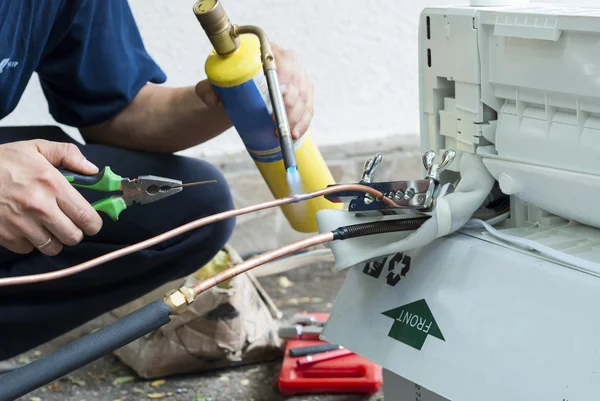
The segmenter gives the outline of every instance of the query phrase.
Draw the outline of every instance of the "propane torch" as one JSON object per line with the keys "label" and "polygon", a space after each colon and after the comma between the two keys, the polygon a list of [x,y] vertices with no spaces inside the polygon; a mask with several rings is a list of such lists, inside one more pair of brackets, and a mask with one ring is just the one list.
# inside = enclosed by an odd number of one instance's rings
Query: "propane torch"
{"label": "propane torch", "polygon": [[279,80],[277,66],[267,35],[261,28],[253,25],[237,25],[231,23],[221,3],[217,0],[199,0],[194,6],[194,13],[218,55],[226,56],[236,51],[240,45],[239,36],[245,34],[251,34],[256,36],[260,43],[260,50],[264,73],[267,81],[269,95],[276,123],[281,150],[285,168],[287,173],[296,173],[298,168],[291,133]]}

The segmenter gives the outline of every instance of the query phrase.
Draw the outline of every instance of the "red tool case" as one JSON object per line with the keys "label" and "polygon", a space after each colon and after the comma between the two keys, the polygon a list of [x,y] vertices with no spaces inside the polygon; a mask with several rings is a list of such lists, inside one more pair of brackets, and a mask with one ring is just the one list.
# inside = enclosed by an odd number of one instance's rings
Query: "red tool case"
{"label": "red tool case", "polygon": [[[284,358],[278,381],[278,390],[285,395],[313,393],[354,393],[373,394],[379,391],[383,383],[381,367],[355,354],[316,363],[306,367],[298,367],[296,361],[304,357],[291,357],[288,349],[324,344],[328,342],[317,340],[291,340],[287,341]],[[329,316],[324,314],[313,314],[321,321]]]}

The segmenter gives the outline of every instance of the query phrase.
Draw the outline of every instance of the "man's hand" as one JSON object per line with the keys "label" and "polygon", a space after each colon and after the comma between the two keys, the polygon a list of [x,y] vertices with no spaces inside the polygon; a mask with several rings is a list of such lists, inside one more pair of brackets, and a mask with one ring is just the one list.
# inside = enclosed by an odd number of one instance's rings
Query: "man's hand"
{"label": "man's hand", "polygon": [[101,217],[83,197],[64,177],[56,168],[60,166],[82,174],[96,174],[99,168],[88,162],[75,145],[41,140],[31,140],[0,145],[0,245],[16,253],[27,254],[36,248],[46,255],[53,256],[59,254],[64,245],[71,246],[78,244],[85,235],[94,235],[100,230],[102,223]]}
{"label": "man's hand", "polygon": [[[279,79],[292,135],[293,140],[300,138],[307,130],[312,120],[314,109],[313,100],[314,86],[300,62],[295,52],[291,50],[281,48],[276,43],[271,43],[271,48],[274,54],[277,66]],[[210,89],[201,90],[198,86],[196,92],[208,106],[213,107],[219,105],[219,100],[215,92]]]}

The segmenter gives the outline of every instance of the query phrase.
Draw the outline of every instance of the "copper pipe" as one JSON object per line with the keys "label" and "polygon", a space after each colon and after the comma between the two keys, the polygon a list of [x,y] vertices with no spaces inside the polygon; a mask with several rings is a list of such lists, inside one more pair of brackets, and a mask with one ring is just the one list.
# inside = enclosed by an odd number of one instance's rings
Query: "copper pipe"
{"label": "copper pipe", "polygon": [[234,277],[271,261],[287,255],[294,252],[313,246],[333,241],[334,237],[333,232],[328,232],[320,234],[301,240],[295,242],[271,251],[267,252],[229,268],[219,273],[196,284],[192,288],[197,296],[215,286]]}
{"label": "copper pipe", "polygon": [[96,266],[150,247],[197,228],[223,220],[242,215],[291,203],[297,203],[310,199],[346,190],[366,192],[381,200],[392,207],[398,207],[391,199],[387,198],[380,192],[370,187],[358,184],[345,184],[330,187],[310,193],[295,195],[217,214],[199,219],[143,241],[112,252],[71,267],[47,273],[5,278],[0,279],[0,287],[34,283],[58,279],[82,272]]}

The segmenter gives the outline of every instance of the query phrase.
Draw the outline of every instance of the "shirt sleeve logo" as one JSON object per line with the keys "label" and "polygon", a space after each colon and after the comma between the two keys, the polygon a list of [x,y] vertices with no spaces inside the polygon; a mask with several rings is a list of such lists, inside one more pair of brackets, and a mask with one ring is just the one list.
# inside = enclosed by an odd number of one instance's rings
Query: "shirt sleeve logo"
{"label": "shirt sleeve logo", "polygon": [[17,61],[11,61],[10,58],[5,58],[0,61],[0,74],[2,74],[3,73],[5,69],[17,67],[18,63]]}

